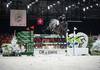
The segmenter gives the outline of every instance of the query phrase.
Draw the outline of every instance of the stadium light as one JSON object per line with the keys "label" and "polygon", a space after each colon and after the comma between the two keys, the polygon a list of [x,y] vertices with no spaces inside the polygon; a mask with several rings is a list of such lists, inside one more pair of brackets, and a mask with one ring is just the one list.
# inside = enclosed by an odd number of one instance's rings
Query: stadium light
{"label": "stadium light", "polygon": [[57,4],[54,3],[53,5],[55,6]]}
{"label": "stadium light", "polygon": [[93,8],[92,4],[90,7],[91,8]]}
{"label": "stadium light", "polygon": [[8,8],[12,2],[11,0],[9,3],[7,3],[6,7]]}
{"label": "stadium light", "polygon": [[71,8],[71,6],[68,6],[68,8]]}
{"label": "stadium light", "polygon": [[80,4],[80,2],[76,3],[79,4]]}
{"label": "stadium light", "polygon": [[84,7],[83,9],[84,13],[86,10]]}
{"label": "stadium light", "polygon": [[96,6],[99,6],[98,2],[97,4],[96,2]]}
{"label": "stadium light", "polygon": [[76,4],[72,4],[73,8],[75,5]]}
{"label": "stadium light", "polygon": [[57,1],[58,4],[60,4],[60,1]]}
{"label": "stadium light", "polygon": [[48,10],[50,10],[50,6],[48,6]]}
{"label": "stadium light", "polygon": [[29,4],[29,6],[32,6],[32,4]]}
{"label": "stadium light", "polygon": [[83,0],[84,3],[86,0]]}
{"label": "stadium light", "polygon": [[50,7],[53,7],[53,5],[50,5]]}
{"label": "stadium light", "polygon": [[68,11],[68,7],[64,8],[67,10],[65,11]]}
{"label": "stadium light", "polygon": [[29,9],[30,7],[28,4],[27,8]]}
{"label": "stadium light", "polygon": [[35,2],[30,3],[33,4],[35,4]]}
{"label": "stadium light", "polygon": [[38,2],[38,0],[34,0],[37,2]]}
{"label": "stadium light", "polygon": [[10,1],[10,5],[12,2],[13,1]]}
{"label": "stadium light", "polygon": [[90,7],[86,7],[87,11],[89,8]]}
{"label": "stadium light", "polygon": [[7,4],[6,6],[8,9],[9,5],[9,4]]}

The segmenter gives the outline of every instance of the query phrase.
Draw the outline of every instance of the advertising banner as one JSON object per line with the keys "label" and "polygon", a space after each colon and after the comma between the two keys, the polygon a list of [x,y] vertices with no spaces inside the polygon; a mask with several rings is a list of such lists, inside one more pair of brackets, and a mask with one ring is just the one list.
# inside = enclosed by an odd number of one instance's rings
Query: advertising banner
{"label": "advertising banner", "polygon": [[10,26],[24,26],[25,28],[26,24],[26,10],[10,10]]}

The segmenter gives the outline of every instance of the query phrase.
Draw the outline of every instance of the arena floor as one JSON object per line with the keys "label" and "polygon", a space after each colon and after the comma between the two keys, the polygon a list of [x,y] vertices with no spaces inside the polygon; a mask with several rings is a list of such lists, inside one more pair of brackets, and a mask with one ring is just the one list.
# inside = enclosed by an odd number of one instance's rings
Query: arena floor
{"label": "arena floor", "polygon": [[100,56],[22,56],[20,57],[0,57],[0,70],[100,70]]}

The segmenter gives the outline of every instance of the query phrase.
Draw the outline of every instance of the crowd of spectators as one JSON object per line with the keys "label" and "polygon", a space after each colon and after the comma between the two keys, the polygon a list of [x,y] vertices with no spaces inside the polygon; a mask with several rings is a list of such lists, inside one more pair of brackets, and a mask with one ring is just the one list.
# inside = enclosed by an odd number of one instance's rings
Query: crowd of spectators
{"label": "crowd of spectators", "polygon": [[0,34],[0,46],[4,43],[11,43],[11,42],[13,35],[9,34]]}

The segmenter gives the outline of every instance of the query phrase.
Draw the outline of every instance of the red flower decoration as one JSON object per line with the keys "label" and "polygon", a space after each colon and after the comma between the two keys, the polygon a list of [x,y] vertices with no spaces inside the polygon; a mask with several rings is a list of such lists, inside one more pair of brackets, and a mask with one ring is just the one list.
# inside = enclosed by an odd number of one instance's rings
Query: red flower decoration
{"label": "red flower decoration", "polygon": [[44,23],[44,19],[42,18],[38,18],[37,21],[37,25],[43,25]]}

